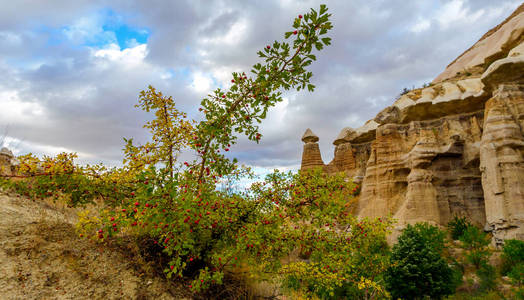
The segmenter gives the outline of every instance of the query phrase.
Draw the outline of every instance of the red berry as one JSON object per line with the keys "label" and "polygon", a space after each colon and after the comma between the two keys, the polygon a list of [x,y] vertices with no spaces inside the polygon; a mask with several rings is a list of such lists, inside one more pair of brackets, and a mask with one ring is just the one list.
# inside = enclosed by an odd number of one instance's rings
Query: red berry
{"label": "red berry", "polygon": [[118,225],[115,223],[113,223],[112,226],[115,227]]}
{"label": "red berry", "polygon": [[299,32],[296,30],[292,33],[295,35]]}
{"label": "red berry", "polygon": [[149,207],[150,206],[148,202],[147,204],[146,202],[145,207]]}
{"label": "red berry", "polygon": [[174,265],[172,265],[170,267],[172,271],[174,269]]}
{"label": "red berry", "polygon": [[97,232],[102,233],[103,233],[103,230],[101,229]]}
{"label": "red berry", "polygon": [[223,95],[222,94],[222,98],[225,98],[227,96]]}
{"label": "red berry", "polygon": [[297,16],[300,18],[298,19],[302,19],[303,16],[301,15]]}
{"label": "red berry", "polygon": [[266,48],[269,49],[271,48],[270,45],[267,45]]}
{"label": "red berry", "polygon": [[131,196],[134,196],[136,194],[133,192],[131,192]]}
{"label": "red berry", "polygon": [[139,202],[135,202],[135,206],[139,206]]}
{"label": "red berry", "polygon": [[233,79],[230,81],[233,83],[236,81]]}
{"label": "red berry", "polygon": [[126,212],[126,209],[122,209],[122,212]]}

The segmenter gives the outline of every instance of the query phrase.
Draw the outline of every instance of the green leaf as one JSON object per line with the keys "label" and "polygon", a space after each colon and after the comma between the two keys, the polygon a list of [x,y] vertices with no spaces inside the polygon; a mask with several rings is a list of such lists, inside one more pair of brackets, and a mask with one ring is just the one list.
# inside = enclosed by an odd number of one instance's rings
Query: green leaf
{"label": "green leaf", "polygon": [[328,10],[325,4],[321,4],[320,7],[319,14],[322,15]]}

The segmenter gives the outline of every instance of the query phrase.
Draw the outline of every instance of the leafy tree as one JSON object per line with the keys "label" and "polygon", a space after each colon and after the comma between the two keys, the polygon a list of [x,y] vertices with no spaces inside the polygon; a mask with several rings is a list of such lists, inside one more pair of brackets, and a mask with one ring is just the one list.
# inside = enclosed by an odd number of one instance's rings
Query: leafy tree
{"label": "leafy tree", "polygon": [[125,156],[124,161],[133,171],[141,171],[150,166],[154,166],[160,163],[165,164],[165,169],[172,179],[174,173],[175,165],[179,152],[189,145],[189,141],[193,134],[194,129],[191,121],[187,121],[187,115],[176,108],[175,103],[172,97],[165,96],[150,85],[147,91],[141,91],[139,99],[139,104],[135,105],[147,112],[154,112],[155,118],[144,125],[151,134],[151,141],[139,146],[135,146],[132,139],[124,139],[126,143],[124,151]]}
{"label": "leafy tree", "polygon": [[388,290],[394,298],[411,299],[418,299],[426,297],[437,298],[452,294],[455,288],[452,269],[443,257],[445,233],[434,226],[424,223],[418,223],[413,226],[409,225],[405,228],[398,239],[398,243],[393,246],[391,257],[391,266],[386,273],[386,285]]}

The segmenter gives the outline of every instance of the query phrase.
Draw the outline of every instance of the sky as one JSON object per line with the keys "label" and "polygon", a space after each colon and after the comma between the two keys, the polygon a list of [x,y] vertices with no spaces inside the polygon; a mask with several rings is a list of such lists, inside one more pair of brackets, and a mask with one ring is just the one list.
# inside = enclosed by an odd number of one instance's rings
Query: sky
{"label": "sky", "polygon": [[332,143],[343,127],[360,127],[384,108],[392,104],[404,87],[419,87],[435,78],[449,63],[478,40],[484,33],[501,22],[522,3],[518,0],[383,0],[294,1],[288,0],[190,0],[168,1],[115,0],[111,1],[83,0],[22,0],[16,1],[0,0],[0,142],[17,154],[55,155],[63,151],[78,153],[80,163],[103,163],[117,167],[122,161],[123,137],[145,142],[149,136],[142,126],[151,116],[135,107],[139,92],[150,85],[175,99],[177,107],[196,119],[201,118],[198,109],[201,99],[218,87],[228,88],[232,72],[248,72],[253,64],[259,62],[256,52],[274,40],[282,40],[284,32],[290,30],[294,18],[323,3],[328,5],[334,27],[330,35],[333,44],[318,54],[311,68],[316,91],[284,92],[284,101],[272,110],[261,126],[262,140],[258,145],[243,138],[230,149],[231,156],[261,172],[274,169],[295,170],[300,166],[303,145],[300,139],[307,127],[320,137],[320,146],[325,164],[332,160],[334,147]]}

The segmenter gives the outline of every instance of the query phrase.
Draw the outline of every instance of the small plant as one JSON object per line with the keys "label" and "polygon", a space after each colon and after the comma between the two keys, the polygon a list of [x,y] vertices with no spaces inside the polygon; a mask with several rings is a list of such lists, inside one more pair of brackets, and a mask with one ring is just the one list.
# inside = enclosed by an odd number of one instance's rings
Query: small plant
{"label": "small plant", "polygon": [[464,233],[471,224],[465,217],[454,216],[454,218],[449,222],[447,226],[453,240],[459,240],[459,239]]}

